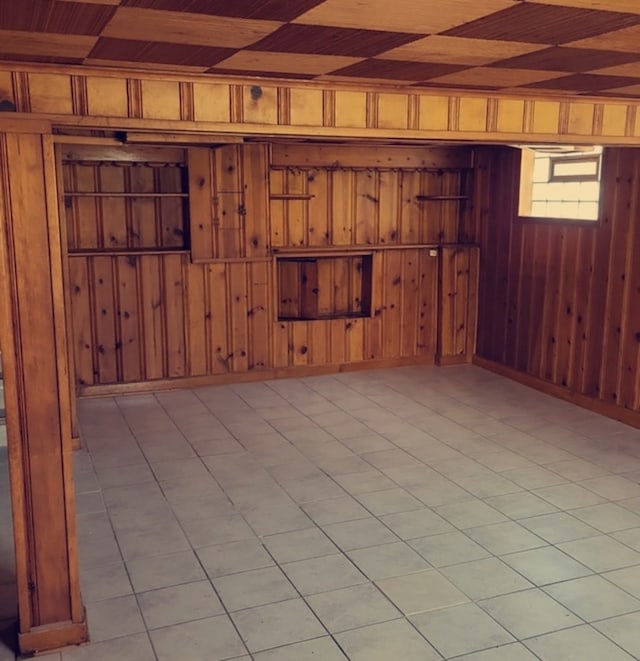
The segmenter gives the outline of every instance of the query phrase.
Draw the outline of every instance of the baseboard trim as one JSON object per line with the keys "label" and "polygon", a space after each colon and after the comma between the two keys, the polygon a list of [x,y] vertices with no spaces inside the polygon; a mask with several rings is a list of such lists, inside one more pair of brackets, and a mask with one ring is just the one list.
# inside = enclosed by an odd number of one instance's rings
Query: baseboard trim
{"label": "baseboard trim", "polygon": [[480,367],[540,391],[594,412],[636,428],[640,428],[640,411],[635,411],[573,391],[568,388],[554,384],[504,365],[478,356],[474,356],[473,364]]}
{"label": "baseboard trim", "polygon": [[121,384],[88,385],[79,387],[79,396],[84,397],[107,396],[130,393],[138,393],[215,385],[221,385],[287,378],[296,378],[356,371],[406,366],[425,365],[435,365],[434,355],[400,358],[371,360],[347,363],[320,365],[309,365],[281,368],[254,370],[247,372],[230,373],[166,379]]}

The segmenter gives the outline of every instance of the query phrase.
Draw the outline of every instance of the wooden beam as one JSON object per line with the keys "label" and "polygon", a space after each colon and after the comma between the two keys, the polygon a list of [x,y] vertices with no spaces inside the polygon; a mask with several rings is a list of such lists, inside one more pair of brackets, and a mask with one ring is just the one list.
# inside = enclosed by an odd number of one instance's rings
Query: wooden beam
{"label": "wooden beam", "polygon": [[70,400],[59,218],[55,189],[56,176],[52,140],[37,133],[0,133],[0,333],[6,394],[8,448],[16,559],[19,617],[19,644],[21,653],[32,653],[87,640],[87,627],[79,589],[72,466]]}

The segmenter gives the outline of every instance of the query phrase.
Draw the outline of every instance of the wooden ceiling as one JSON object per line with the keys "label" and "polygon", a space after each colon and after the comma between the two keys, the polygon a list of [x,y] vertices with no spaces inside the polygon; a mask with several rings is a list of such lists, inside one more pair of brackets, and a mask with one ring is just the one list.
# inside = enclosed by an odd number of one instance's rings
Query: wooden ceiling
{"label": "wooden ceiling", "polygon": [[0,0],[0,58],[5,60],[129,68],[147,68],[173,72],[270,77],[441,88],[535,93],[539,95],[596,95],[640,98],[640,0],[18,0]]}

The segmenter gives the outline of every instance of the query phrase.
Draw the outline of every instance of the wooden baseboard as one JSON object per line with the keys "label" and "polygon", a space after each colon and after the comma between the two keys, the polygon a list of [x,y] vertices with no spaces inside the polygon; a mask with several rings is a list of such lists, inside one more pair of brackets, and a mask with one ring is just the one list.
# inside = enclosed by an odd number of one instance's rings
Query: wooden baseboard
{"label": "wooden baseboard", "polygon": [[22,654],[35,654],[57,649],[73,645],[78,645],[88,641],[88,631],[86,622],[76,623],[70,621],[51,625],[46,625],[32,628],[30,631],[23,633],[18,633],[18,643],[19,649]]}
{"label": "wooden baseboard", "polygon": [[220,385],[286,378],[298,378],[306,376],[313,376],[355,371],[418,365],[435,365],[434,357],[431,355],[389,359],[381,359],[346,363],[322,365],[314,365],[258,370],[247,372],[230,373],[156,380],[122,384],[113,384],[81,386],[79,390],[79,395],[85,397],[107,396],[130,393],[138,393],[215,385]]}
{"label": "wooden baseboard", "polygon": [[73,436],[71,439],[71,446],[72,450],[79,450],[82,448],[82,444],[81,440],[79,436]]}
{"label": "wooden baseboard", "polygon": [[596,413],[613,419],[636,428],[640,428],[640,411],[635,411],[573,391],[568,388],[554,384],[504,365],[478,356],[474,356],[473,364],[555,397],[572,403]]}
{"label": "wooden baseboard", "polygon": [[471,361],[467,355],[450,355],[448,356],[437,356],[435,362],[436,365],[441,366],[449,366],[456,365],[467,364]]}

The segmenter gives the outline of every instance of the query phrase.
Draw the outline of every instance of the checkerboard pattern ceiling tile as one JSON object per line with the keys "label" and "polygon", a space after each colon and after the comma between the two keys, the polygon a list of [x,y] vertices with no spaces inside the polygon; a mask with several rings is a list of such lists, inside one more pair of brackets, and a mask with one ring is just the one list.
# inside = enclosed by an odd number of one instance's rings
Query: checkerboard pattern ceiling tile
{"label": "checkerboard pattern ceiling tile", "polygon": [[486,90],[518,90],[537,95],[601,95],[640,98],[640,0],[179,0],[177,0],[0,0],[0,60],[151,69],[188,73],[344,81],[357,83]]}

